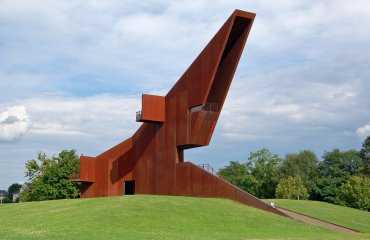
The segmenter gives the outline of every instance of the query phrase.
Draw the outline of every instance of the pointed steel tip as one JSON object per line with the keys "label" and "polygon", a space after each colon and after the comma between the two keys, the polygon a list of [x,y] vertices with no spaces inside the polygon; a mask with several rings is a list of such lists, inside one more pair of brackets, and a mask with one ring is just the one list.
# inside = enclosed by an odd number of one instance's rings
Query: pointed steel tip
{"label": "pointed steel tip", "polygon": [[255,18],[256,14],[257,13],[248,12],[243,10],[237,9],[235,9],[232,15],[242,17],[253,19]]}

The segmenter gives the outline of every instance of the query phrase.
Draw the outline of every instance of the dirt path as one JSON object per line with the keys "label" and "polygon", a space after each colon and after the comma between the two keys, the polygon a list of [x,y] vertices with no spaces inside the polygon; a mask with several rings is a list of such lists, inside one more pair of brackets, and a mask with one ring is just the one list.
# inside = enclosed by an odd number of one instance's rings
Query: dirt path
{"label": "dirt path", "polygon": [[319,226],[325,228],[335,231],[349,233],[357,233],[360,232],[349,228],[348,228],[338,225],[328,222],[314,218],[298,213],[282,208],[278,208],[277,206],[277,209],[286,215],[296,220],[308,223]]}

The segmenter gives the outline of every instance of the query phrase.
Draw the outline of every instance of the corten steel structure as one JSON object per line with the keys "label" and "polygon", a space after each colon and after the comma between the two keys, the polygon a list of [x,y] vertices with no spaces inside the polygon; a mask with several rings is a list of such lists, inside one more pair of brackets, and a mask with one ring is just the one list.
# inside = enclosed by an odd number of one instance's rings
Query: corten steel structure
{"label": "corten steel structure", "polygon": [[143,123],[133,136],[96,157],[81,156],[80,161],[80,180],[82,184],[81,198],[115,196],[129,194],[148,194],[227,198],[249,205],[284,215],[275,209],[270,207],[258,199],[231,184],[190,162],[184,162],[184,150],[208,145],[218,119],[254,19],[256,14],[236,10],[225,23],[166,96],[142,95],[142,111],[137,112],[136,119]]}

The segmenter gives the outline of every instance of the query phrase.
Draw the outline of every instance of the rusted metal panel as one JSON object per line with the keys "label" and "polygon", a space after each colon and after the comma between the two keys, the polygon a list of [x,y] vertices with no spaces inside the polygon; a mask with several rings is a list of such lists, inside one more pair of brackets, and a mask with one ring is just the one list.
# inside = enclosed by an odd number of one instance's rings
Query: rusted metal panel
{"label": "rusted metal panel", "polygon": [[94,189],[94,184],[91,182],[83,182],[82,180],[81,185],[81,198],[92,198],[96,197],[96,195]]}
{"label": "rusted metal panel", "polygon": [[107,191],[113,196],[117,196],[118,194],[118,162],[113,159],[110,159],[108,162],[108,169],[109,173],[108,176]]}
{"label": "rusted metal panel", "polygon": [[254,14],[236,10],[225,23],[218,32],[165,97],[144,94],[142,98],[142,107],[141,117],[144,122],[132,137],[103,153],[95,158],[81,157],[81,168],[80,179],[84,180],[82,197],[114,196],[124,194],[124,181],[135,180],[135,193],[142,194],[156,194],[227,198],[269,211],[277,213],[258,199],[216,176],[189,162],[184,162],[184,150],[190,148],[204,146],[209,144],[242,52],[255,16]]}
{"label": "rusted metal panel", "polygon": [[194,177],[190,171],[189,164],[189,162],[183,162],[185,163],[180,163],[176,165],[176,190],[175,195],[182,196],[194,196],[193,192],[192,191]]}
{"label": "rusted metal panel", "polygon": [[205,101],[207,93],[210,87],[213,80],[214,75],[222,55],[224,45],[225,45],[230,28],[233,17],[232,15],[225,23],[218,32],[208,44],[205,48],[192,64],[187,71],[188,88],[189,90],[188,104],[189,108],[198,105],[203,104]]}
{"label": "rusted metal panel", "polygon": [[177,94],[177,99],[176,97],[177,103],[176,112],[177,116],[176,129],[176,137],[177,141],[176,145],[179,146],[188,144],[189,140],[189,113],[188,104],[187,91],[182,91]]}
{"label": "rusted metal panel", "polygon": [[190,116],[192,128],[190,131],[190,144],[195,144],[199,146],[205,146],[209,144],[212,135],[218,118],[219,113],[217,112],[205,111],[201,110],[203,111],[193,112],[195,113],[190,113]]}
{"label": "rusted metal panel", "polygon": [[81,156],[80,159],[80,181],[87,182],[94,182],[95,180],[95,157]]}
{"label": "rusted metal panel", "polygon": [[165,166],[164,162],[163,161],[163,153],[161,152],[157,152],[155,156],[156,161],[155,164],[155,176],[154,174],[156,184],[155,185],[155,193],[158,194],[162,195],[165,194],[163,190],[164,175],[163,173]]}
{"label": "rusted metal panel", "polygon": [[96,157],[98,159],[117,159],[127,153],[132,147],[132,138],[128,138],[128,139],[115,146]]}
{"label": "rusted metal panel", "polygon": [[252,20],[237,17],[229,38],[226,48],[224,52],[222,61],[219,66],[215,76],[214,83],[211,88],[207,100],[209,102],[216,103],[219,107],[219,111],[221,110],[230,86],[233,77],[241,55],[242,50],[244,47],[249,31],[249,29],[245,27],[249,25]]}
{"label": "rusted metal panel", "polygon": [[143,94],[142,97],[142,103],[141,120],[139,121],[146,122],[164,122],[165,120],[165,97],[161,96],[151,95],[147,94]]}

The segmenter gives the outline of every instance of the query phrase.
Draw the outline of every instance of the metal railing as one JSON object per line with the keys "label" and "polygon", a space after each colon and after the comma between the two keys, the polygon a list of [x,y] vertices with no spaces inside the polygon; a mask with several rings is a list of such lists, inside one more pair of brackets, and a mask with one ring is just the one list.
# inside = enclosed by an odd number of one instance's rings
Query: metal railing
{"label": "metal railing", "polygon": [[216,103],[206,102],[206,105],[205,103],[202,110],[206,111],[217,112],[218,112],[218,104]]}
{"label": "metal railing", "polygon": [[136,114],[136,121],[138,122],[142,120],[142,111],[137,111]]}
{"label": "metal railing", "polygon": [[218,112],[218,104],[216,103],[207,102],[204,104],[200,105],[190,108],[189,111],[190,113],[195,112],[201,111]]}
{"label": "metal railing", "polygon": [[214,175],[217,175],[217,173],[214,169],[210,164],[206,163],[207,164],[199,164],[198,166],[204,170]]}

